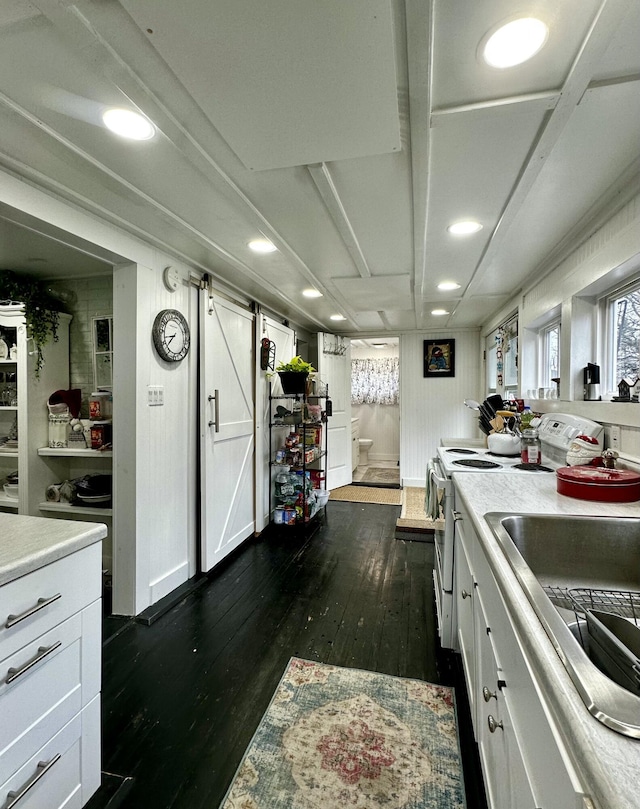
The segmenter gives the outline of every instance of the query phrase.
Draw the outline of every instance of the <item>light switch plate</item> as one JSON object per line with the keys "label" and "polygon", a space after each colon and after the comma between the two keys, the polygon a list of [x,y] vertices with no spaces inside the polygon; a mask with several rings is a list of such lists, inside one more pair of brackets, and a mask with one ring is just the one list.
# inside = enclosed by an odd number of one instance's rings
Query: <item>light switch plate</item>
{"label": "light switch plate", "polygon": [[164,406],[164,386],[148,386],[148,406]]}
{"label": "light switch plate", "polygon": [[611,448],[616,450],[619,449],[620,443],[620,427],[617,425],[612,425],[610,429],[610,436]]}

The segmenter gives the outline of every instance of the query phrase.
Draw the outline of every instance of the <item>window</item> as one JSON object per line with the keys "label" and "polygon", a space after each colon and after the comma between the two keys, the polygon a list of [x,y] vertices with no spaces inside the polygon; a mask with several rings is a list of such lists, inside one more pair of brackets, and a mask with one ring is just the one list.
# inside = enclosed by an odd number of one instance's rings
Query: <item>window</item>
{"label": "window", "polygon": [[541,345],[540,356],[541,361],[540,376],[540,383],[542,387],[553,388],[555,384],[554,379],[560,378],[560,321],[555,321],[544,328],[540,334]]}
{"label": "window", "polygon": [[608,362],[606,363],[608,387],[610,392],[617,393],[617,384],[624,379],[632,385],[640,375],[640,282],[636,282],[609,295],[606,300],[608,333]]}
{"label": "window", "polygon": [[102,316],[93,318],[93,355],[94,377],[94,390],[112,389],[113,345],[113,316]]}

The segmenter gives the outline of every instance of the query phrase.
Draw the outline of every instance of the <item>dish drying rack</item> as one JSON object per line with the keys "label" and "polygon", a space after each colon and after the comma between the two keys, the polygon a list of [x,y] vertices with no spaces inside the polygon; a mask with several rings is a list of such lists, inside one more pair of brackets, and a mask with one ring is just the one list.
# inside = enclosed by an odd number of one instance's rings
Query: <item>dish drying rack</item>
{"label": "dish drying rack", "polygon": [[577,619],[585,617],[587,610],[598,610],[615,614],[633,621],[636,625],[640,627],[640,592],[611,590],[591,588],[575,588],[571,589],[545,585],[544,590],[552,602],[554,606],[573,611]]}
{"label": "dish drying rack", "polygon": [[596,667],[613,681],[636,695],[640,697],[640,592],[587,588],[565,589],[549,586],[544,588],[556,608],[573,611],[576,621],[568,626]]}

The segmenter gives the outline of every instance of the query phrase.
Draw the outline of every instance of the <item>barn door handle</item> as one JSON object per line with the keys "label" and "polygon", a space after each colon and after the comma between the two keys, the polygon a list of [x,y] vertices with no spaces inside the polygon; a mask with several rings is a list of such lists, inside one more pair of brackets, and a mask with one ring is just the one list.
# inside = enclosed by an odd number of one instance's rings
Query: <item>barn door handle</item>
{"label": "barn door handle", "polygon": [[209,402],[214,401],[214,420],[208,422],[208,427],[214,427],[215,433],[219,432],[219,390],[215,388],[214,394],[207,397]]}

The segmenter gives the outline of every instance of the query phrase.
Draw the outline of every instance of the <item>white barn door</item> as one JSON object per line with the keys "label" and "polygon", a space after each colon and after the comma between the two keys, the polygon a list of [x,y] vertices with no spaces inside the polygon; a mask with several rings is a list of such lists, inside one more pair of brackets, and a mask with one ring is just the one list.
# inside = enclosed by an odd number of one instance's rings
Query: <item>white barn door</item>
{"label": "white barn door", "polygon": [[201,569],[207,572],[255,531],[254,490],[254,349],[254,314],[204,290],[201,295],[200,327],[201,391],[200,425],[201,445]]}
{"label": "white barn door", "polygon": [[[328,384],[329,396],[332,403],[332,416],[328,419],[327,430],[327,439],[328,463],[326,483],[327,489],[333,489],[352,483],[351,404],[351,353],[349,340],[341,341],[331,334],[318,333],[318,372],[322,380]],[[338,346],[345,346],[344,354],[335,353]]]}

